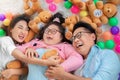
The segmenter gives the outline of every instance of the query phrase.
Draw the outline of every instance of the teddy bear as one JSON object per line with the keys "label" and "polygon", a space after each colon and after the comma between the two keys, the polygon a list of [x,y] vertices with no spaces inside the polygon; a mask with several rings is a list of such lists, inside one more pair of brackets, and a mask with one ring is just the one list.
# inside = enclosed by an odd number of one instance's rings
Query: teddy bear
{"label": "teddy bear", "polygon": [[111,3],[107,3],[103,4],[103,1],[97,1],[95,6],[94,2],[91,0],[86,3],[87,5],[88,11],[91,18],[93,22],[97,24],[98,27],[102,25],[103,24],[107,24],[108,22],[108,18],[112,17],[113,16],[117,13],[117,6],[116,8],[115,4]]}
{"label": "teddy bear", "polygon": [[[47,53],[46,51],[42,57],[42,59],[47,59],[53,56],[58,56],[58,54],[57,50],[53,49],[52,50],[48,50]],[[61,58],[60,62],[61,64],[64,60],[60,57]]]}
{"label": "teddy bear", "polygon": [[112,3],[116,5],[119,5],[120,4],[120,0],[106,0],[106,2]]}
{"label": "teddy bear", "polygon": [[24,5],[25,13],[28,15],[32,15],[37,12],[39,13],[40,12],[43,10],[40,5],[40,1],[38,0],[24,0]]}
{"label": "teddy bear", "polygon": [[75,15],[72,15],[65,18],[65,23],[62,24],[66,29],[67,30],[65,34],[66,39],[70,40],[72,36],[72,31],[74,26],[79,20],[79,16]]}
{"label": "teddy bear", "polygon": [[[9,64],[8,62],[6,68],[9,69],[18,69],[22,67],[22,63],[18,60],[12,60],[14,61],[10,61]],[[11,76],[8,80],[19,80],[19,77],[21,76],[15,75]]]}
{"label": "teddy bear", "polygon": [[29,24],[30,30],[26,39],[25,38],[25,42],[27,42],[31,40],[33,37],[34,39],[35,34],[37,34],[39,32],[40,28],[44,26],[48,21],[49,23],[49,19],[52,17],[52,13],[46,10],[44,10],[40,12],[37,16],[33,18],[34,19],[30,21]]}
{"label": "teddy bear", "polygon": [[79,7],[80,10],[86,10],[86,3],[81,0],[70,0],[70,2],[73,2],[71,3]]}

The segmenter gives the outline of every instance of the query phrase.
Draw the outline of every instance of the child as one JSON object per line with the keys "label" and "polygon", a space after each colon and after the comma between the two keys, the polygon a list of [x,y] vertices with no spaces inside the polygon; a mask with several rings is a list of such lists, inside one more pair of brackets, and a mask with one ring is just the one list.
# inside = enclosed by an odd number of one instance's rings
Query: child
{"label": "child", "polygon": [[[64,70],[68,72],[76,70],[76,69],[82,65],[83,61],[83,59],[81,55],[79,55],[69,43],[65,42],[66,40],[64,34],[65,34],[65,30],[63,26],[62,26],[60,22],[60,18],[56,17],[53,21],[52,23],[52,21],[50,22],[42,28],[39,34],[39,35],[38,39],[35,39],[28,43],[24,45],[17,47],[24,52],[26,51],[24,50],[26,50],[29,52],[25,52],[27,53],[27,55],[31,55],[31,51],[30,53],[27,49],[28,47],[32,48],[36,50],[39,56],[40,59],[44,53],[49,50],[53,50],[52,49],[56,50],[58,54],[58,55],[65,61],[60,64],[64,69]],[[42,66],[30,64],[27,66],[29,67],[28,80],[49,80],[44,76],[46,75],[44,75],[47,68],[47,66]]]}

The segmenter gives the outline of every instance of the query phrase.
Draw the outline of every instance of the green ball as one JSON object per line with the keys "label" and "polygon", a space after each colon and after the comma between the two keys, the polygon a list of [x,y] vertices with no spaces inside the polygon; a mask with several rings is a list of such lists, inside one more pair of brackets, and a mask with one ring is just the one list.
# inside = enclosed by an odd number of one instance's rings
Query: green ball
{"label": "green ball", "polygon": [[64,8],[70,9],[72,7],[72,3],[69,1],[65,1],[64,6],[66,7]]}
{"label": "green ball", "polygon": [[98,41],[97,44],[101,49],[104,49],[105,47],[104,42],[102,41]]}
{"label": "green ball", "polygon": [[2,29],[0,29],[0,37],[7,35],[6,34],[6,32]]}
{"label": "green ball", "polygon": [[113,49],[115,45],[114,41],[112,40],[107,40],[105,43],[105,47],[109,49]]}
{"label": "green ball", "polygon": [[108,22],[110,26],[114,26],[118,25],[118,19],[114,17],[109,18],[109,21]]}
{"label": "green ball", "polygon": [[94,5],[95,4],[100,0],[92,0],[94,1]]}

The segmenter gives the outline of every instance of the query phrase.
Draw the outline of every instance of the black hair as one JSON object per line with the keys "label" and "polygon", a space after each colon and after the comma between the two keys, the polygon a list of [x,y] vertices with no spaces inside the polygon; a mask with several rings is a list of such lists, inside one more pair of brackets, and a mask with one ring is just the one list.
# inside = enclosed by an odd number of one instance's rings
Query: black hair
{"label": "black hair", "polygon": [[60,12],[55,13],[52,17],[51,17],[49,22],[54,21],[54,19],[58,18],[59,20],[60,25],[61,24],[65,22],[65,18],[63,16]]}
{"label": "black hair", "polygon": [[9,25],[9,26],[2,25],[2,28],[6,31],[6,35],[10,35],[10,30],[15,27],[15,26],[19,21],[23,20],[27,22],[28,24],[30,20],[30,16],[29,16],[25,14],[22,14],[14,16]]}
{"label": "black hair", "polygon": [[95,34],[96,38],[94,42],[96,43],[97,41],[97,35],[95,29],[89,24],[85,22],[79,21],[81,22],[78,22],[74,25],[72,33],[78,28],[82,27],[90,31],[90,32]]}
{"label": "black hair", "polygon": [[51,22],[47,23],[44,27],[42,27],[38,35],[37,34],[37,38],[41,40],[42,38],[43,40],[43,35],[45,30],[51,25],[55,25],[58,26],[59,29],[62,36],[62,38],[61,42],[65,42],[72,43],[70,41],[65,38],[65,29],[59,22],[53,21],[55,22]]}

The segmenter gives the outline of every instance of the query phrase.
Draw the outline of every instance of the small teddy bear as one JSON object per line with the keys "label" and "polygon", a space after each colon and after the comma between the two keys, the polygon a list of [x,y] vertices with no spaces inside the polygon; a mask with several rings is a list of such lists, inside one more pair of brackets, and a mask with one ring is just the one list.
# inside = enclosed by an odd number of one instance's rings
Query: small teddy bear
{"label": "small teddy bear", "polygon": [[30,30],[28,35],[25,41],[26,42],[30,41],[33,37],[34,39],[35,34],[37,34],[39,32],[40,28],[44,26],[48,21],[49,23],[49,19],[52,17],[52,13],[46,10],[41,11],[38,15],[39,16],[34,17],[34,19],[29,22],[29,24]]}
{"label": "small teddy bear", "polygon": [[24,0],[24,5],[25,13],[28,15],[32,15],[37,12],[39,13],[40,12],[43,10],[40,5],[40,1],[38,0]]}
{"label": "small teddy bear", "polygon": [[[6,69],[18,69],[22,67],[22,63],[21,62],[17,60],[12,60],[14,61],[9,62],[6,67],[8,68]],[[7,80],[19,80],[19,77],[21,76],[15,75],[14,75]]]}
{"label": "small teddy bear", "polygon": [[63,23],[63,25],[67,30],[65,36],[68,40],[70,40],[72,36],[72,31],[75,24],[79,21],[79,17],[76,15],[72,15],[65,18],[65,23]]}
{"label": "small teddy bear", "polygon": [[70,0],[70,2],[73,2],[71,3],[79,7],[80,10],[86,10],[86,3],[81,0]]}
{"label": "small teddy bear", "polygon": [[115,4],[111,3],[107,3],[103,4],[103,1],[97,1],[95,6],[94,2],[91,0],[87,2],[87,6],[89,14],[94,24],[95,23],[96,23],[98,27],[102,25],[103,24],[109,23],[108,22],[108,18],[113,17],[117,12],[117,8]]}

